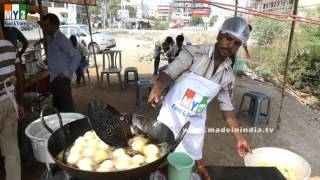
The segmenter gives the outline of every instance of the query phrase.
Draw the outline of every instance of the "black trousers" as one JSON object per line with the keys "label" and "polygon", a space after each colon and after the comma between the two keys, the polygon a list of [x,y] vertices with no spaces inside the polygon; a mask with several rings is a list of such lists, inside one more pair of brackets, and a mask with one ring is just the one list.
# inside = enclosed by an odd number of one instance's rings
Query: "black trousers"
{"label": "black trousers", "polygon": [[59,110],[59,112],[75,112],[74,107],[71,89],[71,80],[67,78],[61,79],[59,79],[58,77],[52,81],[51,84],[51,91],[53,95],[53,106]]}
{"label": "black trousers", "polygon": [[158,70],[160,61],[160,56],[156,56],[154,62],[154,71],[153,75],[157,75],[158,74]]}

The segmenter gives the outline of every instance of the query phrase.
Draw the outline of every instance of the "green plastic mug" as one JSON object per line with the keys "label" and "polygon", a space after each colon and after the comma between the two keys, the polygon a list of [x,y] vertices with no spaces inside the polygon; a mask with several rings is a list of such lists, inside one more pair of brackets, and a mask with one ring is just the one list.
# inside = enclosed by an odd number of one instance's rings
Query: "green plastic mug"
{"label": "green plastic mug", "polygon": [[176,152],[169,154],[167,158],[169,164],[168,171],[168,179],[171,180],[189,180],[191,179],[192,169],[194,165],[195,161],[187,154],[182,152]]}

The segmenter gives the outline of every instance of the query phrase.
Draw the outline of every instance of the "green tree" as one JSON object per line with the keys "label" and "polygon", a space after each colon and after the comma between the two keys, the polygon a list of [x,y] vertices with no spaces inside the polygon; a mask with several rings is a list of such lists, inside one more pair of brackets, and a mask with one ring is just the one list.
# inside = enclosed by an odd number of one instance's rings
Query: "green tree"
{"label": "green tree", "polygon": [[194,15],[196,16],[192,16],[191,22],[193,26],[196,26],[203,23],[202,17],[198,15]]}
{"label": "green tree", "polygon": [[153,29],[158,30],[165,30],[169,29],[169,22],[166,21],[162,22],[161,23],[160,19],[155,19],[154,21],[154,25]]}
{"label": "green tree", "polygon": [[251,25],[252,25],[254,29],[252,33],[252,37],[257,40],[258,44],[261,45],[267,45],[272,44],[273,40],[284,36],[288,34],[289,27],[288,29],[288,24],[273,20],[260,17],[254,17],[253,20]]}
{"label": "green tree", "polygon": [[216,15],[211,17],[209,22],[209,26],[213,26],[216,22],[218,18],[218,16]]}

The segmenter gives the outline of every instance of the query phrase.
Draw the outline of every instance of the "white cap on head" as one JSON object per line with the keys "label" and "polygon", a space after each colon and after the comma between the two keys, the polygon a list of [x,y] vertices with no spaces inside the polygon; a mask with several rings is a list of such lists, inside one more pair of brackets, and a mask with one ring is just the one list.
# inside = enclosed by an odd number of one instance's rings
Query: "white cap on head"
{"label": "white cap on head", "polygon": [[221,33],[228,33],[233,35],[242,41],[242,43],[245,43],[249,38],[250,31],[247,23],[243,18],[239,17],[233,17],[224,21],[224,22],[220,30]]}

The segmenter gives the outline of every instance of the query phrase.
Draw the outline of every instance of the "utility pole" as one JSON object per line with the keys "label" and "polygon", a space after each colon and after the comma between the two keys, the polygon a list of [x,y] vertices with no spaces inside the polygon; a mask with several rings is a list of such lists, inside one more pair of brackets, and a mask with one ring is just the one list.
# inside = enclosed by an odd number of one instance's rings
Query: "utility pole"
{"label": "utility pole", "polygon": [[235,0],[235,12],[234,16],[236,17],[237,16],[238,4],[238,0]]}
{"label": "utility pole", "polygon": [[104,26],[103,26],[105,30],[106,28],[106,11],[107,7],[106,0],[104,0],[104,6],[103,19],[104,17],[103,22]]}

